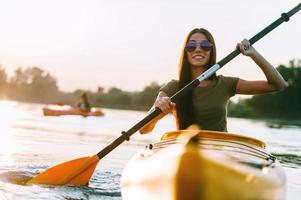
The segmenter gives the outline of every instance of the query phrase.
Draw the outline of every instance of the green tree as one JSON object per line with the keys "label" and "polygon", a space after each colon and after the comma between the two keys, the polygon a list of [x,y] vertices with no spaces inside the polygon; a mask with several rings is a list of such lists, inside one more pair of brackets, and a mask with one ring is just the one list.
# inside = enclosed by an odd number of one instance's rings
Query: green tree
{"label": "green tree", "polygon": [[134,104],[139,105],[139,107],[143,108],[144,109],[149,109],[153,104],[159,91],[160,86],[158,83],[154,82],[153,81],[150,85],[145,87],[142,92],[139,92],[136,96],[135,101],[134,99]]}
{"label": "green tree", "polygon": [[131,96],[129,92],[122,91],[122,90],[115,87],[113,87],[109,89],[107,95],[107,100],[110,100],[107,103],[111,106],[116,106],[118,108],[129,108],[131,104]]}
{"label": "green tree", "polygon": [[39,101],[46,102],[51,98],[56,95],[57,91],[58,93],[58,88],[56,83],[56,79],[51,76],[50,74],[45,72],[41,69],[37,67],[31,67],[24,71],[27,76],[29,84],[27,90],[28,88],[27,94],[30,96],[33,101]]}
{"label": "green tree", "polygon": [[38,67],[31,67],[24,70],[20,67],[15,71],[15,75],[11,78],[10,85],[10,89],[9,96],[14,99],[23,101],[38,102],[49,102],[60,94],[56,83],[56,79],[52,77],[49,73],[44,72],[43,70]]}
{"label": "green tree", "polygon": [[3,96],[4,91],[7,83],[7,75],[4,68],[0,65],[0,97]]}

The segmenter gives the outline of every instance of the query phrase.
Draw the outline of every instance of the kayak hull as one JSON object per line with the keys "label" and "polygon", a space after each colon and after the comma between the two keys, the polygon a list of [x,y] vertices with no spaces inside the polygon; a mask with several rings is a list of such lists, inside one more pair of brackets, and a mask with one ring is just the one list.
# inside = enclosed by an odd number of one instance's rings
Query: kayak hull
{"label": "kayak hull", "polygon": [[54,109],[46,107],[45,108],[44,106],[43,111],[44,116],[54,116],[71,115],[77,115],[86,117],[89,116],[103,116],[104,114],[101,110],[97,110],[88,112],[83,111],[77,108],[59,109]]}
{"label": "kayak hull", "polygon": [[258,140],[248,137],[219,132],[205,131],[178,131],[165,134],[160,142],[152,145],[146,149],[136,154],[127,164],[122,174],[121,183],[121,190],[123,199],[129,199],[133,200],[138,199],[178,200],[183,199],[188,200],[213,199],[217,200],[222,199],[285,199],[286,176],[283,169],[279,163],[274,157],[264,150],[265,144]]}

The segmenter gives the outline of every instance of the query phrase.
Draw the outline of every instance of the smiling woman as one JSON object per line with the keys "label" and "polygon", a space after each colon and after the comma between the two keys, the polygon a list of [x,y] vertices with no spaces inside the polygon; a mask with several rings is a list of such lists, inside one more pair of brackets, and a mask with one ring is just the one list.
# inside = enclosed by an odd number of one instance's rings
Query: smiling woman
{"label": "smiling woman", "polygon": [[185,129],[192,125],[197,125],[200,129],[205,130],[220,131],[227,132],[227,106],[230,98],[237,94],[260,94],[282,90],[286,88],[287,84],[280,74],[251,44],[246,38],[237,44],[237,51],[251,59],[265,75],[266,80],[258,80],[254,81],[246,80],[236,77],[224,76],[220,75],[218,76],[214,73],[209,76],[207,80],[202,81],[195,89],[188,91],[186,95],[174,102],[171,101],[171,97],[191,82],[210,70],[209,68],[221,64],[216,62],[216,48],[214,39],[211,33],[205,29],[201,28],[196,28],[189,33],[185,41],[185,46],[182,50],[182,54],[179,65],[179,80],[172,80],[162,87],[154,103],[153,107],[159,108],[163,113],[139,130],[143,134],[151,131],[158,120],[169,112],[173,112],[177,122],[177,128],[180,130]]}

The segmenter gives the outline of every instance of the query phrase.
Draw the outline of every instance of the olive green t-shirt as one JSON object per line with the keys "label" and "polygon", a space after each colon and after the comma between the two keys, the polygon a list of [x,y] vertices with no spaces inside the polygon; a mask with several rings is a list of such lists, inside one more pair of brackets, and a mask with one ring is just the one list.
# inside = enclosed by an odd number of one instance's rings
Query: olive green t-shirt
{"label": "olive green t-shirt", "polygon": [[[198,87],[193,90],[192,100],[194,109],[195,121],[194,123],[200,126],[201,129],[206,130],[222,131],[227,132],[227,105],[230,98],[235,95],[237,83],[239,79],[235,77],[228,77],[220,75],[215,79],[213,79],[211,83],[206,87]],[[162,86],[159,90],[166,93],[170,98],[178,89],[178,80],[171,80],[171,81]]]}

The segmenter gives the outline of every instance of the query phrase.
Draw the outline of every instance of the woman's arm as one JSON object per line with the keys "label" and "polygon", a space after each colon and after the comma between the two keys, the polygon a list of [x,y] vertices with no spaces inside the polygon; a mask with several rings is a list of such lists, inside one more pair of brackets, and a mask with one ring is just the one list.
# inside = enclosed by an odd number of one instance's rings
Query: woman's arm
{"label": "woman's arm", "polygon": [[160,91],[155,101],[153,106],[148,113],[152,112],[155,107],[157,107],[163,112],[160,114],[145,125],[138,131],[142,134],[150,133],[148,132],[152,131],[158,121],[162,118],[167,114],[172,111],[175,106],[175,104],[171,102],[169,96],[168,98],[167,94],[162,91]]}
{"label": "woman's arm", "polygon": [[281,75],[263,56],[255,50],[255,48],[251,46],[250,45],[249,41],[245,39],[240,43],[237,44],[237,46],[240,50],[242,54],[251,57],[252,60],[258,65],[265,75],[265,76],[267,80],[265,81],[249,81],[241,79],[238,80],[236,91],[237,94],[258,94],[276,91],[280,91],[285,89],[288,85]]}

